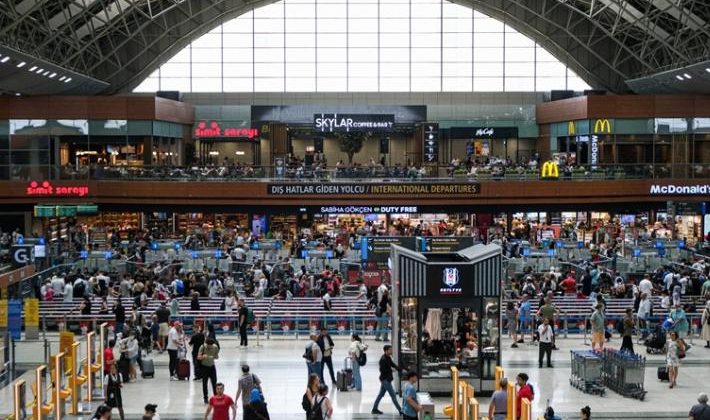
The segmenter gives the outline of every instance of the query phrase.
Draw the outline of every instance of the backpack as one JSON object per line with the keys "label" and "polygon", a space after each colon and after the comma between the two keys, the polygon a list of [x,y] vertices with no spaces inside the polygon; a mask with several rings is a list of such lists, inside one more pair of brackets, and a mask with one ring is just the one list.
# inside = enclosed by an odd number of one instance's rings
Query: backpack
{"label": "backpack", "polygon": [[531,400],[535,400],[534,399],[535,394],[533,386],[529,383],[527,383],[527,385],[529,388],[532,395],[532,396]]}
{"label": "backpack", "polygon": [[[327,397],[322,397],[322,399],[316,404],[314,406],[312,410],[309,414],[309,418],[313,420],[319,420],[323,419],[323,413],[322,406],[323,402],[326,398]],[[314,401],[317,399],[317,395],[314,399]]]}
{"label": "backpack", "polygon": [[302,357],[309,363],[313,363],[314,361],[312,350],[312,345],[306,348]]}
{"label": "backpack", "polygon": [[73,292],[73,297],[76,298],[83,298],[85,294],[85,287],[84,282],[78,282],[75,287],[74,285]]}
{"label": "backpack", "polygon": [[308,397],[307,393],[304,393],[302,399],[302,407],[305,412],[308,413],[309,419],[310,417],[310,413],[312,408],[311,403]]}
{"label": "backpack", "polygon": [[367,362],[367,358],[366,354],[364,350],[361,350],[357,360],[357,362],[359,366],[365,366]]}

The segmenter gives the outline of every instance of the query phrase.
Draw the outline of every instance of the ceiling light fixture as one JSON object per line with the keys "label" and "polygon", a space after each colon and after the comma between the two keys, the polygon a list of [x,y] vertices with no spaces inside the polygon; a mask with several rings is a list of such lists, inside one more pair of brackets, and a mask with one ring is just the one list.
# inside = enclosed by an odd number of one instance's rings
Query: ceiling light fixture
{"label": "ceiling light fixture", "polygon": [[37,74],[41,74],[44,70],[43,68],[39,68],[36,72]]}
{"label": "ceiling light fixture", "polygon": [[0,63],[5,63],[10,60],[10,57],[8,56],[6,56],[0,60]]}
{"label": "ceiling light fixture", "polygon": [[19,68],[21,68],[25,66],[26,64],[27,63],[23,61],[21,62],[16,66]]}
{"label": "ceiling light fixture", "polygon": [[676,79],[681,80],[679,81],[683,81],[684,80],[683,76],[679,75],[676,75]]}
{"label": "ceiling light fixture", "polygon": [[71,78],[66,78],[68,79],[64,80],[64,83],[68,83],[73,79]]}
{"label": "ceiling light fixture", "polygon": [[709,67],[705,69],[706,71],[706,72],[710,73],[710,67]]}
{"label": "ceiling light fixture", "polygon": [[64,81],[65,78],[66,80],[66,76],[61,76],[59,79],[59,81]]}
{"label": "ceiling light fixture", "polygon": [[683,76],[687,79],[692,79],[692,76],[688,73],[684,73]]}
{"label": "ceiling light fixture", "polygon": [[28,71],[32,72],[36,70],[37,68],[37,66],[33,66],[29,68]]}
{"label": "ceiling light fixture", "polygon": [[56,77],[57,73],[51,73],[49,76],[49,78],[53,78]]}
{"label": "ceiling light fixture", "polygon": [[51,73],[50,72],[49,70],[48,70],[46,71],[41,75],[46,76]]}

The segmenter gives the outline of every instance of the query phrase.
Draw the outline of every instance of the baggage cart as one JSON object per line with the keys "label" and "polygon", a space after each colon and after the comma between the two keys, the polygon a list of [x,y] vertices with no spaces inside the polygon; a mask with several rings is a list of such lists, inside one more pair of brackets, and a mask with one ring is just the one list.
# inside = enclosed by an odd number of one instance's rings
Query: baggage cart
{"label": "baggage cart", "polygon": [[612,390],[623,396],[628,397],[635,398],[643,401],[647,392],[644,388],[644,379],[646,363],[645,357],[627,352],[621,352],[616,350],[606,349],[604,353],[603,376],[605,385]]}
{"label": "baggage cart", "polygon": [[574,387],[586,393],[594,395],[605,396],[605,390],[602,372],[604,362],[603,353],[586,350],[581,351],[571,350],[571,367],[570,384]]}

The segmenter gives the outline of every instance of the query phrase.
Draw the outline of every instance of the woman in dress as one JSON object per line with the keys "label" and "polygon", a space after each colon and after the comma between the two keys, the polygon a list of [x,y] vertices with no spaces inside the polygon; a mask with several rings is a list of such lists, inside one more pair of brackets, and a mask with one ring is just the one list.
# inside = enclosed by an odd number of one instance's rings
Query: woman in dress
{"label": "woman in dress", "polygon": [[702,339],[706,341],[705,348],[710,348],[710,300],[708,300],[702,314],[702,328],[701,335]]}
{"label": "woman in dress", "polygon": [[105,400],[105,404],[112,409],[117,407],[121,420],[124,420],[124,413],[122,403],[121,389],[123,380],[122,381],[121,375],[118,371],[116,364],[112,364],[109,373],[105,378],[106,389]]}
{"label": "woman in dress", "polygon": [[669,388],[673,388],[677,385],[676,380],[677,380],[680,363],[680,355],[685,352],[685,347],[683,342],[676,331],[671,331],[667,346],[666,362],[667,366],[670,384]]}

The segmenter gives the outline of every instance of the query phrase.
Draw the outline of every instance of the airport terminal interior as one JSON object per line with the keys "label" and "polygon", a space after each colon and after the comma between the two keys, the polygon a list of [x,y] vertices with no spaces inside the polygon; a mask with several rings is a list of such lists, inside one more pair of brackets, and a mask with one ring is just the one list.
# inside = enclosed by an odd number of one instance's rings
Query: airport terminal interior
{"label": "airport terminal interior", "polygon": [[710,419],[710,220],[710,4],[704,0],[36,0],[0,1],[0,419],[64,419],[425,420]]}

